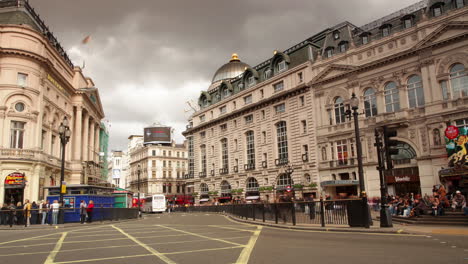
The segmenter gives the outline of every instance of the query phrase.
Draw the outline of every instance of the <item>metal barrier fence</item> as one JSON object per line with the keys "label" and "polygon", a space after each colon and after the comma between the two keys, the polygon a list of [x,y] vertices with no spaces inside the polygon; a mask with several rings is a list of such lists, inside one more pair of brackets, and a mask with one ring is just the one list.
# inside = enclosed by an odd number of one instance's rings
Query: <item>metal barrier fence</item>
{"label": "metal barrier fence", "polygon": [[[36,209],[26,210],[28,209],[0,210],[0,225],[7,225],[11,227],[14,225],[25,225],[23,226],[45,224],[52,225],[55,217],[58,224],[80,222],[80,218],[69,218],[63,216],[66,214],[77,213],[79,216],[80,208],[60,208],[56,214],[52,209],[46,210]],[[92,213],[88,214],[86,221],[105,221],[103,220],[114,221],[128,219],[134,219],[138,218],[139,214],[138,208],[116,208],[94,207]]]}
{"label": "metal barrier fence", "polygon": [[346,200],[326,200],[306,202],[277,203],[251,204],[236,204],[222,205],[182,207],[174,208],[174,212],[188,212],[186,213],[199,212],[226,213],[241,218],[264,222],[268,221],[283,224],[318,224],[324,227],[327,225],[338,225],[361,226],[365,226],[365,218],[363,213],[366,207],[361,199],[350,199]]}

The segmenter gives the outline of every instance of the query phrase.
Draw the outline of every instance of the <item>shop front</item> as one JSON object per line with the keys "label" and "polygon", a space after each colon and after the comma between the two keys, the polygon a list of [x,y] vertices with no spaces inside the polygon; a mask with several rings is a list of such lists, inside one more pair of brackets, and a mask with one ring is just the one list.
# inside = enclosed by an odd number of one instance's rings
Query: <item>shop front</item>
{"label": "shop front", "polygon": [[231,202],[232,198],[231,190],[231,186],[228,181],[222,181],[220,187],[221,188],[220,197],[218,198],[218,202],[221,204],[227,203]]}
{"label": "shop front", "polygon": [[445,186],[448,194],[452,194],[458,190],[460,190],[464,195],[468,194],[468,156],[467,152],[468,144],[468,129],[464,126],[459,127],[453,126],[448,126],[445,132],[446,148],[448,156],[448,168],[444,168],[439,171],[440,182]]}
{"label": "shop front", "polygon": [[403,196],[410,193],[417,194],[421,194],[421,187],[418,167],[409,167],[407,168],[396,168],[389,172],[385,174],[387,182],[388,194],[391,195]]}
{"label": "shop front", "polygon": [[19,202],[23,202],[24,198],[24,190],[26,182],[26,178],[24,173],[16,172],[14,172],[6,176],[4,183],[4,203],[8,203],[7,204],[11,203],[15,204]]}
{"label": "shop front", "polygon": [[359,181],[357,180],[332,180],[328,181],[325,181],[321,182],[321,186],[325,191],[325,193],[330,195],[333,199],[344,199],[359,195],[358,194],[358,189]]}

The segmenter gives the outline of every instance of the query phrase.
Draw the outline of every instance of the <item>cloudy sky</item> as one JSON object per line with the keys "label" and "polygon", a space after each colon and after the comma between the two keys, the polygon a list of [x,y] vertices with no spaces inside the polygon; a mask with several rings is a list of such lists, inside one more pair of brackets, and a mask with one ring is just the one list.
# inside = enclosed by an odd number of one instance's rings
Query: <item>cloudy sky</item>
{"label": "cloudy sky", "polygon": [[[415,0],[266,0],[58,0],[29,0],[65,48],[76,65],[82,65],[85,60],[85,74],[93,79],[99,89],[107,120],[110,125],[110,150],[125,149],[130,134],[142,134],[142,128],[157,122],[175,127],[175,139],[180,143],[183,139],[181,133],[184,129],[189,115],[187,101],[192,100],[196,102],[200,91],[207,89],[216,70],[229,60],[231,53],[237,52],[243,61],[253,66],[271,57],[274,49],[284,50],[322,30],[346,20],[358,26],[368,23],[416,2]],[[91,38],[88,44],[82,46],[81,41],[90,34]]]}

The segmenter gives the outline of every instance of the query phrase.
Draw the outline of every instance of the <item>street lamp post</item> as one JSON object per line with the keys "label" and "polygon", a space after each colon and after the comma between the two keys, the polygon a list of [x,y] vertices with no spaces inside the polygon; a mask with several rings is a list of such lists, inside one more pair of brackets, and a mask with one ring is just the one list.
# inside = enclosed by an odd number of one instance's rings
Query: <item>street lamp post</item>
{"label": "street lamp post", "polygon": [[367,201],[367,197],[365,189],[362,156],[362,147],[360,139],[360,135],[358,117],[359,100],[353,92],[350,102],[350,106],[352,110],[347,110],[346,115],[350,118],[353,116],[355,132],[356,149],[357,153],[358,170],[359,184],[360,192],[360,196],[362,199],[364,206],[363,219],[365,228],[369,228],[369,219]]}
{"label": "street lamp post", "polygon": [[67,117],[64,117],[63,121],[62,122],[59,127],[59,133],[62,150],[61,165],[60,189],[59,201],[62,205],[63,207],[63,194],[64,194],[62,190],[64,181],[65,160],[65,147],[69,140],[71,135],[71,131],[69,126]]}
{"label": "street lamp post", "polygon": [[140,192],[140,180],[141,166],[139,163],[137,166],[137,183],[138,195],[137,200],[138,198],[138,207],[139,217],[141,217],[141,209]]}

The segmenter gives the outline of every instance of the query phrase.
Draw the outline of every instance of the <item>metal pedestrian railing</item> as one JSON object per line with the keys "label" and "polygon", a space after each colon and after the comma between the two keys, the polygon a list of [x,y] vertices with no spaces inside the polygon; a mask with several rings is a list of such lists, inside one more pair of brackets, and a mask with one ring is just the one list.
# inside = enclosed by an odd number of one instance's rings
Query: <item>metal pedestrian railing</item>
{"label": "metal pedestrian railing", "polygon": [[[0,225],[6,225],[12,227],[15,225],[25,225],[23,226],[46,224],[51,226],[54,222],[54,217],[56,217],[57,224],[72,223],[80,222],[80,208],[67,208],[61,207],[58,211],[54,211],[54,209],[14,209],[0,210]],[[87,217],[92,217],[86,220],[99,221],[113,221],[129,219],[136,219],[139,215],[138,208],[116,208],[104,207],[103,205],[99,205],[94,208],[90,214],[86,214]]]}
{"label": "metal pedestrian railing", "polygon": [[302,202],[298,201],[286,203],[265,203],[214,205],[210,205],[183,207],[177,207],[172,211],[179,212],[194,213],[199,212],[222,213],[249,220],[289,225],[306,224],[315,224],[324,227],[327,225],[336,225],[365,226],[364,210],[368,210],[367,204],[360,199],[348,199],[346,200],[326,200]]}

